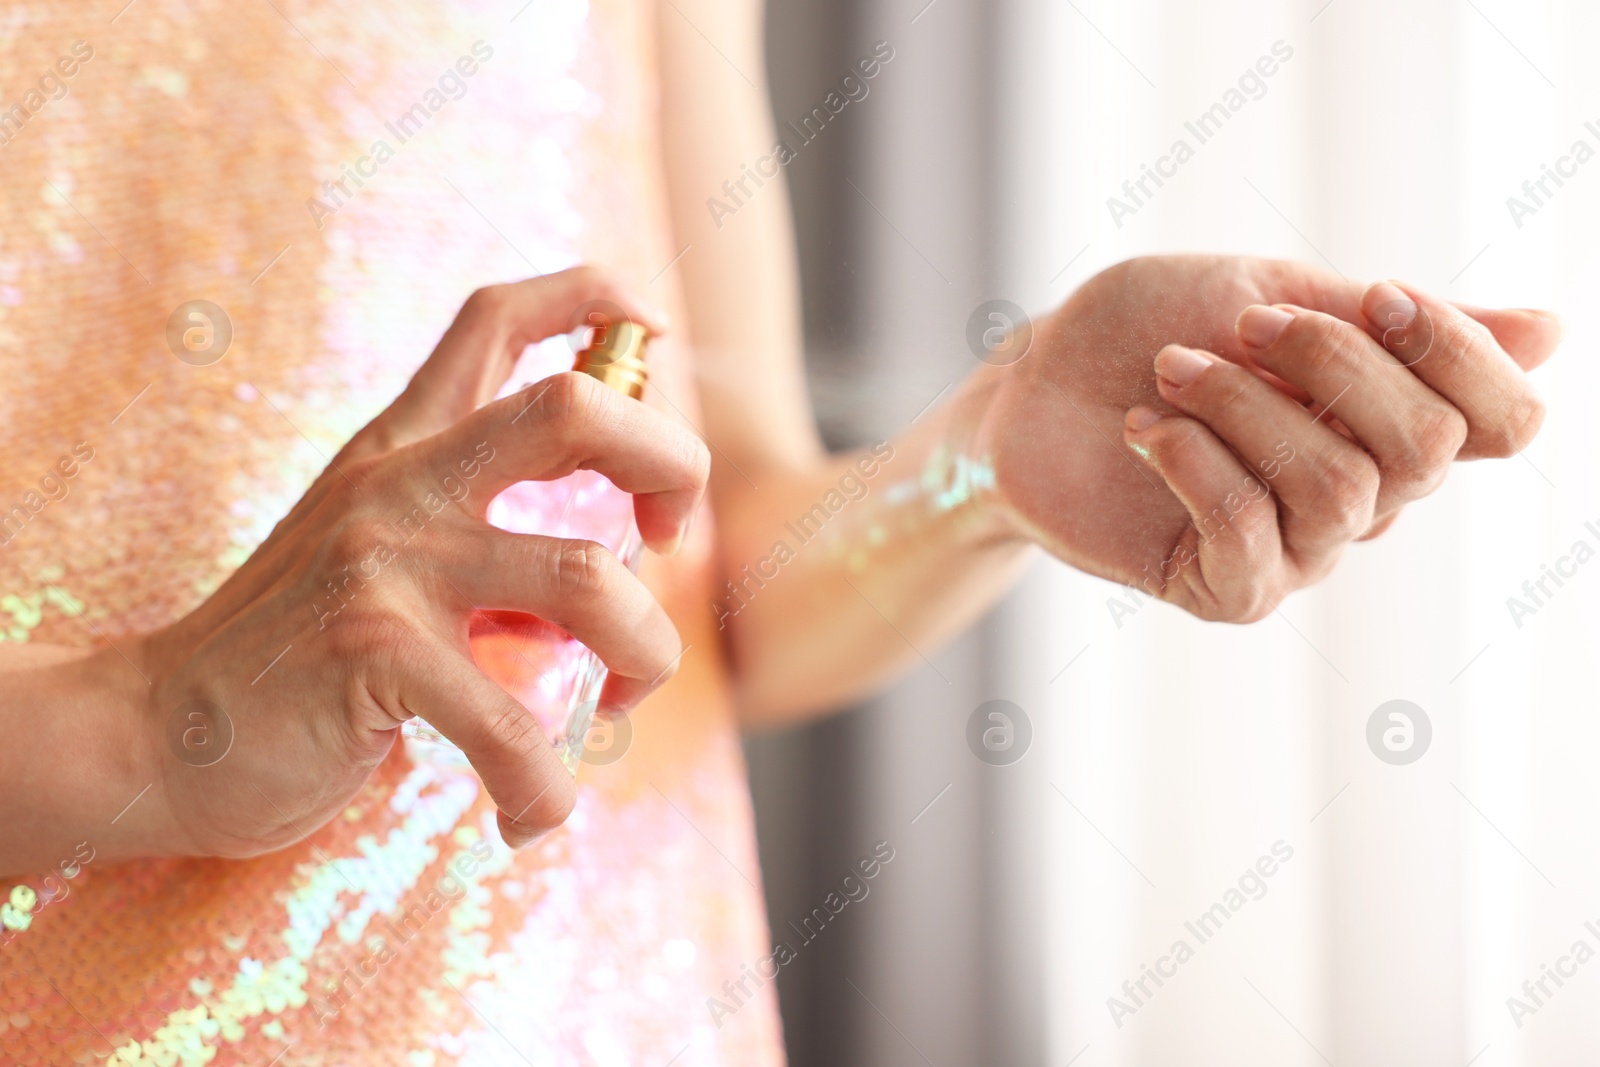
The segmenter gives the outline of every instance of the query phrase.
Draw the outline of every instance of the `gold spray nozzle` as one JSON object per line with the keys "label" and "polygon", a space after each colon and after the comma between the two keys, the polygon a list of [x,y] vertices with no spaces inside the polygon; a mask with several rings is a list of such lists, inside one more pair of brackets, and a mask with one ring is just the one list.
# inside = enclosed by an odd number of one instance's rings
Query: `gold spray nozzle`
{"label": "gold spray nozzle", "polygon": [[591,375],[615,390],[635,399],[641,398],[648,380],[648,372],[644,357],[648,336],[644,327],[629,320],[621,320],[596,328],[590,345],[579,353],[574,365],[574,370]]}

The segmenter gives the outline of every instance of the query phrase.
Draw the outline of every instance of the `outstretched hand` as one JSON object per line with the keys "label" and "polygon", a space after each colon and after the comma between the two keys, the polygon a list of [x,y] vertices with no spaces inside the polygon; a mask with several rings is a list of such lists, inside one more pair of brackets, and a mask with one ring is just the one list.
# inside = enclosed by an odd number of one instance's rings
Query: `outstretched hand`
{"label": "outstretched hand", "polygon": [[1265,617],[1288,592],[1317,581],[1333,567],[1348,542],[1382,533],[1405,505],[1437,489],[1453,460],[1516,455],[1537,433],[1545,411],[1525,373],[1547,360],[1561,337],[1559,322],[1546,311],[1468,308],[1387,281],[1366,286],[1302,264],[1246,258],[1185,256],[1135,259],[1101,272],[1037,327],[1031,352],[1017,364],[985,371],[988,398],[975,446],[993,461],[997,496],[1005,513],[1027,534],[1081,569],[1139,587],[1204,618],[1245,622]]}

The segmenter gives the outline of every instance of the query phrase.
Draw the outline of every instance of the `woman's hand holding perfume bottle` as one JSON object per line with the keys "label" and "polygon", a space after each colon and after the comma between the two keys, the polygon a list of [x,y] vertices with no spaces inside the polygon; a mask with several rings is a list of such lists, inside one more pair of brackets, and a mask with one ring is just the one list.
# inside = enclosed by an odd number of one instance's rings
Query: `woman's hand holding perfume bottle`
{"label": "woman's hand holding perfume bottle", "polygon": [[[563,372],[503,399],[491,400],[527,343],[566,332],[574,308],[603,299],[656,330],[662,320],[597,271],[580,269],[475,293],[406,391],[341,452],[249,560],[196,611],[162,630],[94,652],[36,650],[28,667],[6,672],[8,683],[71,699],[83,712],[54,743],[74,746],[91,772],[38,786],[38,825],[27,835],[44,843],[93,836],[101,858],[173,855],[247,856],[287,845],[321,826],[349,803],[412,716],[422,716],[466,753],[499,807],[501,833],[515,846],[562,822],[575,801],[575,781],[527,711],[473,663],[469,625],[479,611],[506,610],[547,618],[591,648],[610,670],[599,703],[611,711],[629,708],[672,675],[681,645],[675,626],[631,570],[594,542],[506,532],[484,519],[491,500],[512,484],[596,470],[633,497],[634,520],[646,547],[675,553],[700,502],[710,467],[705,445],[683,425],[585,374]],[[54,861],[17,842],[5,851],[22,870]],[[104,816],[141,796],[108,832]]]}

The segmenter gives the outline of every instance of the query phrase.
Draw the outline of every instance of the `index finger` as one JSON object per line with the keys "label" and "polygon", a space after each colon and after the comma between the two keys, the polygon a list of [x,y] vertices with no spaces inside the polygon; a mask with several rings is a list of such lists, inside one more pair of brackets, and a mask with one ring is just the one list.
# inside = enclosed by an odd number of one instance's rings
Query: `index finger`
{"label": "index finger", "polygon": [[[1342,277],[1330,271],[1299,262],[1268,260],[1259,262],[1258,270],[1267,280],[1251,296],[1249,302],[1266,304],[1289,303],[1328,314],[1359,325],[1366,321],[1363,309],[1369,286]],[[1485,308],[1453,301],[1450,306],[1486,327],[1507,355],[1524,370],[1532,370],[1546,361],[1562,338],[1560,318],[1547,310],[1520,308]],[[1234,356],[1230,334],[1212,338],[1213,350]]]}
{"label": "index finger", "polygon": [[654,336],[666,332],[665,314],[650,307],[610,274],[596,267],[580,266],[548,275],[480,288],[468,298],[436,347],[398,398],[352,444],[356,449],[377,447],[379,440],[388,448],[397,448],[442,431],[492,399],[511,374],[526,347],[545,338],[604,323],[598,320],[620,316],[639,322]]}
{"label": "index finger", "polygon": [[1562,339],[1563,329],[1560,318],[1555,313],[1538,309],[1518,308],[1483,308],[1456,302],[1455,306],[1488,328],[1505,352],[1525,371],[1536,369],[1549,359]]}
{"label": "index finger", "polygon": [[1362,296],[1361,310],[1375,339],[1410,371],[1458,409],[1468,422],[1468,435],[1458,458],[1504,457],[1516,454],[1529,444],[1543,422],[1544,407],[1521,365],[1504,350],[1494,333],[1481,321],[1450,303],[1435,298],[1419,290],[1381,281],[1369,286]]}
{"label": "index finger", "polygon": [[484,515],[490,500],[516,482],[553,480],[583,469],[596,470],[624,492],[631,494],[640,537],[653,549],[669,555],[679,547],[702,496],[709,473],[709,454],[699,437],[668,416],[636,400],[621,395],[587,374],[565,371],[487,405],[427,443],[433,478],[473,478],[471,489],[477,501],[474,514]]}

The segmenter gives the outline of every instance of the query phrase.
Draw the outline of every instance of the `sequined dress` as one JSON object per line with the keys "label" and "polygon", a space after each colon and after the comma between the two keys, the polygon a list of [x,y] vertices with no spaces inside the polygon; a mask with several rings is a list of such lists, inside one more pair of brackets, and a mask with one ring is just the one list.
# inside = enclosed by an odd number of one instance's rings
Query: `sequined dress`
{"label": "sequined dress", "polygon": [[[395,396],[473,288],[587,261],[605,264],[671,312],[678,306],[658,144],[653,5],[624,0],[329,5],[296,0],[110,0],[94,3],[10,4],[0,22],[0,437],[0,571],[0,639],[91,645],[154,628],[190,611],[251,553],[343,442]],[[567,825],[522,854],[499,844],[492,805],[470,771],[398,749],[339,818],[291,849],[250,861],[171,860],[109,865],[86,853],[62,858],[67,877],[10,879],[13,924],[0,930],[0,1064],[488,1065],[763,1065],[783,1062],[771,982],[733,1013],[711,1014],[706,1000],[768,951],[748,793],[708,594],[713,582],[708,522],[677,559],[648,559],[642,573],[692,647],[675,679],[634,714],[632,748],[613,765],[583,767],[578,807]],[[223,308],[233,335],[217,361],[176,359],[166,328],[174,309],[196,299]],[[653,381],[675,406],[694,416],[688,352],[665,341],[651,348]]]}

